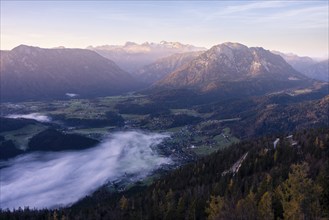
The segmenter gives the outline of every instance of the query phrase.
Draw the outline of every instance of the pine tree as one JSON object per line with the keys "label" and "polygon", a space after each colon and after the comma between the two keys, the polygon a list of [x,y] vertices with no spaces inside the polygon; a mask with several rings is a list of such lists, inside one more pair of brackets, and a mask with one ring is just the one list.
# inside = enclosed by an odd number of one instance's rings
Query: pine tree
{"label": "pine tree", "polygon": [[321,187],[313,182],[312,179],[308,178],[309,166],[305,161],[304,163],[291,166],[292,170],[289,174],[288,179],[281,185],[277,188],[277,192],[280,197],[284,213],[284,219],[316,219],[321,215],[320,210],[321,210],[319,200],[321,191],[322,191]]}
{"label": "pine tree", "polygon": [[208,201],[208,207],[206,209],[206,213],[208,214],[208,218],[209,220],[213,220],[217,218],[219,216],[222,209],[224,205],[224,198],[219,196],[215,197],[216,196],[211,196],[210,201]]}
{"label": "pine tree", "polygon": [[128,207],[128,199],[123,195],[120,200],[119,203],[120,209],[122,210],[126,210]]}
{"label": "pine tree", "polygon": [[192,199],[189,204],[188,206],[187,213],[187,219],[191,220],[195,220],[196,218],[196,203],[195,199]]}
{"label": "pine tree", "polygon": [[251,190],[248,195],[244,199],[240,199],[237,204],[237,214],[240,218],[238,219],[252,220],[257,219],[258,213],[258,211],[255,199],[255,195]]}
{"label": "pine tree", "polygon": [[178,201],[177,210],[177,218],[180,219],[184,219],[185,204],[186,200],[184,196],[181,196]]}
{"label": "pine tree", "polygon": [[258,210],[260,218],[266,220],[272,220],[274,219],[274,215],[272,207],[272,196],[271,192],[268,192],[268,191],[264,193],[261,198],[258,205]]}

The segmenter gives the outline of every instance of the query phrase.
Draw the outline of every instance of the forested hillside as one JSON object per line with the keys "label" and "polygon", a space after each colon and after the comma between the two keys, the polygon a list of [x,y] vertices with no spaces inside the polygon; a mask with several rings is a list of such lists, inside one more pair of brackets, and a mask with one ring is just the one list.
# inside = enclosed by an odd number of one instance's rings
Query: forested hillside
{"label": "forested hillside", "polygon": [[70,208],[55,210],[17,210],[13,213],[3,210],[0,215],[2,219],[138,219],[320,219],[329,217],[329,192],[328,188],[329,170],[329,128],[313,130],[306,130],[291,134],[286,134],[279,136],[268,136],[238,143],[199,160],[195,163],[187,165],[176,170],[156,181],[150,187],[134,187],[125,192],[111,194],[104,188]]}

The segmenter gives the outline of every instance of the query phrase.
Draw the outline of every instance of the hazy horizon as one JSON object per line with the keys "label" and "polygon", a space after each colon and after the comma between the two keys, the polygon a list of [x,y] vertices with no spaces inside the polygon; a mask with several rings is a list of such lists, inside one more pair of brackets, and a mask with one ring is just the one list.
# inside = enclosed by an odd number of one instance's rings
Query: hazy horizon
{"label": "hazy horizon", "polygon": [[[88,47],[93,46],[91,47],[106,46],[123,46],[127,43],[133,41],[126,41],[128,42],[118,45],[120,44],[113,44],[95,45],[91,45],[84,47],[69,47],[58,45],[60,46],[50,47],[44,47],[36,45],[32,45],[20,44],[10,49],[0,49],[1,50],[5,51],[9,51],[19,46],[23,45],[28,46],[41,48],[46,49],[63,49],[61,48],[70,49],[88,49]],[[271,49],[263,47],[263,48],[267,50],[285,53],[285,54],[290,55],[296,55],[302,57],[309,57],[315,60],[321,61],[324,60],[329,59],[329,55],[319,56],[313,56],[305,54],[299,54],[289,51],[280,51],[275,49]],[[140,45],[146,43],[157,43],[159,44],[161,42],[154,42],[146,41],[141,43],[134,42],[132,42]],[[191,45],[194,46],[199,47],[203,47],[207,49],[207,50],[211,48],[212,47],[206,47],[198,45]],[[212,46],[215,46],[224,43],[228,43],[226,42],[221,42],[219,43]],[[173,41],[174,42],[182,43],[183,44],[188,45],[183,42]],[[245,45],[248,47],[253,47],[253,46]],[[234,43],[241,43],[239,42],[231,42]],[[254,46],[256,47],[261,47],[263,46]]]}
{"label": "hazy horizon", "polygon": [[220,2],[215,1],[207,2],[163,1],[159,2],[145,1],[125,1],[121,2],[113,1],[72,1],[68,2],[60,1],[43,2],[39,1],[1,1],[1,50],[9,50],[22,44],[47,48],[62,46],[69,48],[85,48],[89,46],[110,45],[123,45],[127,40],[140,44],[147,41],[156,43],[164,40],[170,42],[179,42],[207,48],[225,42],[238,42],[249,47],[263,47],[270,50],[276,50],[286,53],[293,53],[301,56],[322,57],[328,56],[328,2],[324,1],[237,1],[230,2],[226,1]]}

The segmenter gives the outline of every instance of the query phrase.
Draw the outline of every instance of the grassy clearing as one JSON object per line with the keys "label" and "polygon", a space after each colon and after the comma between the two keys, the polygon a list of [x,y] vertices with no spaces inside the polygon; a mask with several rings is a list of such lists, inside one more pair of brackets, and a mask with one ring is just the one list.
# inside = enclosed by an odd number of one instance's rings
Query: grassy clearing
{"label": "grassy clearing", "polygon": [[312,92],[312,90],[310,89],[298,89],[300,90],[295,90],[291,93],[294,95],[298,95],[305,94]]}
{"label": "grassy clearing", "polygon": [[[195,148],[191,149],[193,152],[200,156],[202,156],[210,154],[218,150],[229,146],[232,144],[237,143],[241,140],[234,136],[230,133],[230,129],[231,128],[227,127],[222,130],[222,133],[215,136],[211,139],[210,137],[206,136],[195,136],[194,139],[196,142]],[[201,141],[203,143],[207,141],[213,144],[205,144],[197,145],[197,140],[200,144]]]}
{"label": "grassy clearing", "polygon": [[198,116],[201,114],[196,111],[192,109],[170,109],[172,114],[184,114],[194,116]]}
{"label": "grassy clearing", "polygon": [[234,143],[240,142],[239,141],[239,139],[233,136],[225,137],[222,135],[218,135],[214,137],[213,140],[215,140],[218,146],[220,146],[220,148],[223,148],[228,146]]}
{"label": "grassy clearing", "polygon": [[70,133],[78,134],[83,136],[95,139],[100,141],[104,139],[111,131],[112,130],[113,130],[117,127],[102,127],[100,128],[94,128],[78,129],[74,129],[69,132]]}
{"label": "grassy clearing", "polygon": [[192,149],[191,149],[193,152],[199,156],[203,156],[208,155],[220,149],[221,148],[207,146],[203,145]]}
{"label": "grassy clearing", "polygon": [[116,127],[105,127],[101,128],[94,128],[80,129],[72,130],[72,133],[76,133],[84,135],[92,134],[93,133],[102,134],[106,134],[111,130],[115,128]]}
{"label": "grassy clearing", "polygon": [[126,120],[140,120],[144,119],[147,115],[143,115],[131,114],[121,114],[122,117]]}
{"label": "grassy clearing", "polygon": [[185,126],[180,126],[182,127],[175,127],[167,129],[164,131],[171,132],[178,132],[182,130]]}
{"label": "grassy clearing", "polygon": [[180,114],[184,114],[196,117],[200,117],[205,119],[206,118],[210,117],[212,114],[213,113],[208,113],[204,114],[200,113],[193,109],[170,109],[171,113],[175,115]]}
{"label": "grassy clearing", "polygon": [[0,133],[1,135],[5,137],[6,140],[12,140],[16,146],[17,147],[23,150],[25,150],[28,146],[29,139],[33,137],[35,135],[48,128],[47,126],[38,124],[39,125],[29,125],[17,130],[5,132]]}

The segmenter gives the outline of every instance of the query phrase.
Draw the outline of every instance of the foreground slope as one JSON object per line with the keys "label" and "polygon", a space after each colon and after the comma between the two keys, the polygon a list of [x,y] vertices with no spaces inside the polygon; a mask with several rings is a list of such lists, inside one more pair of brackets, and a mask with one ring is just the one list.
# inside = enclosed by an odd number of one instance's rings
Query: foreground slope
{"label": "foreground slope", "polygon": [[213,154],[194,163],[175,170],[148,187],[136,187],[121,193],[109,193],[105,188],[97,192],[91,197],[87,198],[71,208],[55,210],[29,210],[12,212],[2,211],[0,216],[4,219],[15,219],[21,216],[25,218],[41,219],[45,217],[79,219],[321,219],[325,219],[329,216],[328,201],[329,192],[327,187],[329,174],[328,148],[329,144],[328,128],[311,130],[276,136],[269,136],[239,143]]}
{"label": "foreground slope", "polygon": [[135,89],[139,86],[133,78],[127,73],[119,68],[114,62],[107,59],[90,50],[76,49],[45,49],[21,45],[9,51],[1,51],[1,97],[2,101],[12,101],[45,99],[56,98],[64,98],[66,93],[76,93],[83,97],[91,97],[117,94]]}
{"label": "foreground slope", "polygon": [[[329,143],[328,128],[315,130],[302,131],[289,135],[269,136],[249,141],[245,141],[211,155],[193,164],[188,165],[173,172],[158,181],[141,193],[126,192],[119,195],[117,199],[108,198],[105,194],[93,197],[89,204],[98,203],[96,211],[94,205],[81,204],[75,207],[80,215],[90,217],[101,213],[105,216],[114,219],[132,219],[136,218],[149,219],[207,219],[260,219],[287,219],[296,218],[317,219],[328,216],[328,176],[329,161],[327,156]],[[278,140],[275,146],[274,140]],[[87,208],[91,212],[85,212]]]}

